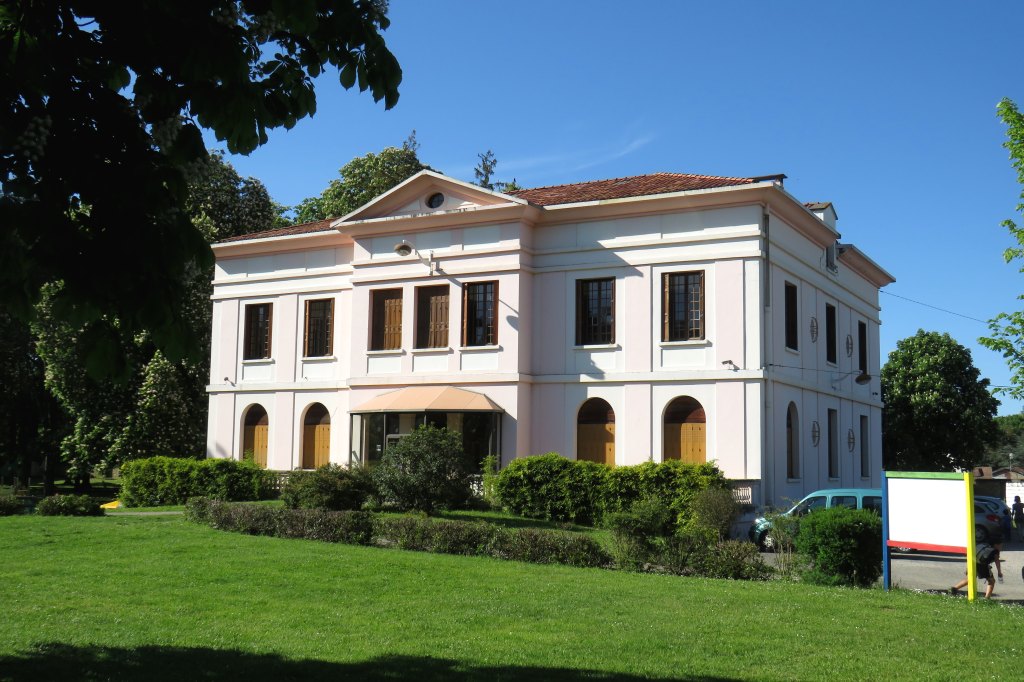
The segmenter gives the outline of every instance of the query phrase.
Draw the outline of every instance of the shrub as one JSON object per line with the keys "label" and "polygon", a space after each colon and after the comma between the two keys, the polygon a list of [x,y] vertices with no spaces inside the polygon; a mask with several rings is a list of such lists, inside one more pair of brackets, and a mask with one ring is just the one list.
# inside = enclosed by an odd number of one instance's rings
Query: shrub
{"label": "shrub", "polygon": [[497,482],[500,464],[497,456],[493,455],[487,455],[483,460],[481,467],[482,472],[481,479],[481,496],[483,500],[489,508],[495,508],[500,506],[500,501],[497,492]]}
{"label": "shrub", "polygon": [[502,505],[513,513],[531,518],[582,523],[590,523],[600,518],[601,492],[610,467],[597,463],[567,460],[555,453],[512,460],[498,475],[495,488]]}
{"label": "shrub", "polygon": [[6,495],[0,495],[0,516],[4,516],[19,515],[25,513],[25,506],[17,497]]}
{"label": "shrub", "polygon": [[646,462],[639,465],[613,468],[607,475],[603,492],[603,508],[608,512],[626,510],[637,501],[646,498],[657,498],[666,502],[675,515],[677,524],[687,524],[692,516],[692,501],[700,491],[711,488],[729,489],[728,481],[714,463],[688,464],[673,460],[660,463]]}
{"label": "shrub", "polygon": [[492,555],[502,559],[545,564],[561,564],[579,567],[602,567],[611,564],[611,558],[598,542],[587,536],[577,533],[553,530],[526,528],[499,529],[494,539]]}
{"label": "shrub", "polygon": [[672,512],[664,502],[656,498],[646,498],[633,503],[629,510],[610,513],[605,518],[605,525],[613,532],[613,555],[619,567],[634,570],[643,568],[647,564],[656,561],[661,550],[662,544],[661,539],[671,534],[674,526]]}
{"label": "shrub", "polygon": [[873,585],[882,573],[882,522],[878,514],[869,510],[855,510],[844,507],[834,507],[813,512],[800,520],[799,531],[796,537],[796,548],[811,564],[804,577],[809,582],[828,585],[848,585],[866,587]]}
{"label": "shrub", "polygon": [[429,513],[438,508],[452,508],[465,504],[470,496],[470,478],[474,467],[463,451],[461,434],[447,429],[424,425],[387,448],[380,462],[373,470],[373,480],[383,502],[401,510],[417,510]]}
{"label": "shrub", "polygon": [[43,516],[103,516],[104,512],[99,503],[87,495],[55,495],[41,499],[36,508],[36,513]]}
{"label": "shrub", "polygon": [[691,523],[697,526],[711,529],[716,532],[720,540],[729,539],[732,527],[739,515],[739,506],[733,498],[731,490],[724,488],[710,487],[699,491],[693,496],[691,504]]}
{"label": "shrub", "polygon": [[700,563],[700,572],[704,577],[724,579],[743,580],[768,580],[773,574],[772,568],[765,563],[757,548],[753,543],[747,541],[725,540],[716,543],[705,552]]}
{"label": "shrub", "polygon": [[312,471],[296,471],[291,474],[282,489],[281,496],[287,509],[355,510],[361,508],[373,491],[373,483],[369,471],[361,467],[345,468],[334,464],[330,464]]}
{"label": "shrub", "polygon": [[664,539],[658,561],[663,570],[677,575],[690,576],[703,575],[705,570],[705,558],[715,543],[715,533],[709,529],[701,527],[687,527],[679,530],[674,535]]}
{"label": "shrub", "polygon": [[401,549],[460,555],[488,555],[497,527],[486,523],[443,520],[437,520],[422,516],[378,516],[374,521],[374,537],[377,544],[397,547]]}
{"label": "shrub", "polygon": [[165,457],[154,457],[126,462],[121,469],[122,484],[119,499],[127,507],[185,504],[190,497],[204,496],[227,501],[256,500],[271,497],[273,492],[274,474],[252,463],[223,459],[194,460]]}
{"label": "shrub", "polygon": [[186,505],[185,516],[187,520],[208,525],[219,530],[285,538],[298,538],[329,542],[366,545],[370,543],[372,527],[371,516],[368,512],[350,511],[295,510],[247,504],[230,504],[207,498],[191,498]]}

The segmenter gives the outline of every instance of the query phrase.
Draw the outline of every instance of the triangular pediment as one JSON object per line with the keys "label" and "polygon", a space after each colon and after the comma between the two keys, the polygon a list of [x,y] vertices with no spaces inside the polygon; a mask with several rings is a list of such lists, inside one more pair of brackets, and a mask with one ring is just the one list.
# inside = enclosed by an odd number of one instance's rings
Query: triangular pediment
{"label": "triangular pediment", "polygon": [[526,205],[526,201],[512,196],[489,190],[425,169],[332,224],[336,227],[342,224],[369,220],[464,212],[499,206]]}

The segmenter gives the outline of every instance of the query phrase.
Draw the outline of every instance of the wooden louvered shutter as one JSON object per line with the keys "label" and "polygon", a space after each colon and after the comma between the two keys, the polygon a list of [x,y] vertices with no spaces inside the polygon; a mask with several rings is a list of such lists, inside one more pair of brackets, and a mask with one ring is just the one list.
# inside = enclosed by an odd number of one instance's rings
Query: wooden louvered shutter
{"label": "wooden louvered shutter", "polygon": [[266,344],[264,357],[268,358],[272,357],[272,341],[273,319],[273,304],[268,303],[267,305],[266,328]]}
{"label": "wooden louvered shutter", "polygon": [[327,317],[325,323],[326,340],[325,347],[325,355],[329,356],[333,355],[333,325],[335,306],[335,299],[333,298],[328,299],[327,311]]}
{"label": "wooden louvered shutter", "polygon": [[401,348],[402,338],[402,294],[400,290],[386,292],[384,296],[384,344],[383,349],[390,350]]}
{"label": "wooden louvered shutter", "polygon": [[671,306],[670,287],[671,275],[667,273],[662,275],[662,314],[663,318],[662,337],[663,342],[672,340],[670,328],[671,324]]}
{"label": "wooden louvered shutter", "polygon": [[448,331],[449,297],[448,287],[438,287],[436,292],[432,293],[430,303],[430,332],[428,342],[429,347],[434,348],[446,347],[448,343]]}
{"label": "wooden louvered shutter", "polygon": [[310,357],[310,341],[309,337],[311,320],[310,317],[311,300],[306,300],[304,304],[304,324],[303,347],[303,357]]}

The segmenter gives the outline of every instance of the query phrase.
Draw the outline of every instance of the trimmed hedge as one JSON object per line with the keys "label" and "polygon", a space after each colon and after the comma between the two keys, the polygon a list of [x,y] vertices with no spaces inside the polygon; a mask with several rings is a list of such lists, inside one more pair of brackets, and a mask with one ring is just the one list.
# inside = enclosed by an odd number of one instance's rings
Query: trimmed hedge
{"label": "trimmed hedge", "polygon": [[870,510],[856,510],[843,507],[833,507],[811,513],[801,518],[795,548],[810,561],[810,568],[804,573],[804,579],[815,584],[871,587],[882,574],[882,520],[878,514]]}
{"label": "trimmed hedge", "polygon": [[600,521],[606,514],[627,511],[636,503],[645,499],[657,499],[667,505],[678,525],[686,524],[691,520],[694,497],[702,491],[710,488],[729,489],[728,481],[713,463],[695,465],[672,461],[661,463],[648,462],[633,466],[612,467],[591,462],[569,460],[555,453],[512,460],[498,475],[495,487],[502,506],[518,515],[549,520],[568,521],[585,524]]}
{"label": "trimmed hedge", "polygon": [[25,504],[16,497],[8,495],[0,495],[0,516],[20,515],[25,513]]}
{"label": "trimmed hedge", "polygon": [[273,496],[274,474],[257,466],[252,462],[223,459],[209,459],[199,460],[163,457],[127,461],[121,468],[121,488],[119,498],[122,504],[127,507],[185,504],[189,498],[203,496],[226,501],[241,501],[266,499]]}
{"label": "trimmed hedge", "polygon": [[281,497],[288,509],[358,510],[374,492],[374,486],[369,470],[359,467],[345,468],[335,464],[330,464],[312,471],[296,471],[291,473],[281,491]]}
{"label": "trimmed hedge", "polygon": [[562,564],[583,567],[609,566],[611,559],[595,540],[579,534],[541,529],[505,528],[488,523],[445,520],[416,516],[381,515],[358,511],[292,510],[253,505],[231,504],[205,498],[191,498],[186,505],[186,519],[221,530],[286,538],[300,538],[349,544],[368,545],[468,556],[483,556],[536,563]]}
{"label": "trimmed hedge", "polygon": [[36,506],[36,514],[44,516],[103,516],[104,512],[99,502],[86,495],[55,495],[41,499]]}

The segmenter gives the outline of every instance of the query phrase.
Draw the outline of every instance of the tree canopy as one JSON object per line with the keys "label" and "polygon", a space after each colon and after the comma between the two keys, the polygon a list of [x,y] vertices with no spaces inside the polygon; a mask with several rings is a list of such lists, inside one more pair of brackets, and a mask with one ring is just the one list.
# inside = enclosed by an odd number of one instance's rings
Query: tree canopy
{"label": "tree canopy", "polygon": [[371,153],[352,159],[339,170],[339,178],[332,180],[329,185],[319,196],[306,198],[296,208],[296,218],[299,223],[342,217],[358,208],[429,166],[424,165],[418,158],[418,145],[414,130],[400,148],[388,147],[377,153]]}
{"label": "tree canopy", "polygon": [[989,380],[981,377],[969,350],[944,333],[919,331],[915,335],[899,341],[881,371],[882,396],[885,406],[883,413],[883,446],[886,469],[910,471],[943,471],[968,468],[982,462],[986,448],[999,442],[999,431],[994,419],[999,402],[988,390]]}
{"label": "tree canopy", "polygon": [[194,4],[139,0],[130,6],[94,0],[11,0],[0,4],[0,304],[22,320],[30,319],[46,285],[61,281],[48,304],[52,314],[82,332],[76,337],[94,374],[124,368],[121,338],[145,331],[171,360],[201,352],[186,317],[188,273],[213,263],[206,239],[186,210],[189,168],[207,157],[199,129],[207,128],[234,153],[248,153],[267,141],[269,129],[292,126],[317,110],[313,81],[327,67],[338,68],[341,86],[366,91],[388,108],[397,103],[401,69],[380,35],[389,26],[386,1],[324,0],[290,3],[265,0],[208,0]]}
{"label": "tree canopy", "polygon": [[[991,336],[978,339],[982,345],[1003,355],[1011,372],[1011,388],[1001,389],[1016,399],[1024,399],[1024,310],[1000,314],[989,323]],[[998,115],[1007,128],[1007,139],[1003,145],[1009,152],[1011,163],[1017,174],[1017,180],[1022,188],[1016,210],[1024,216],[1024,115],[1018,109],[1015,103],[1008,99],[1002,99],[997,108]],[[1002,222],[1018,245],[1005,249],[1004,254],[1005,262],[1024,261],[1024,221],[1020,225],[1010,218]],[[1018,269],[1024,274],[1024,265]],[[1024,294],[1017,298],[1024,301]]]}
{"label": "tree canopy", "polygon": [[1015,415],[997,416],[995,420],[1000,433],[1000,438],[999,442],[987,450],[981,463],[994,467],[1013,466],[1019,466],[1024,465],[1024,413]]}

